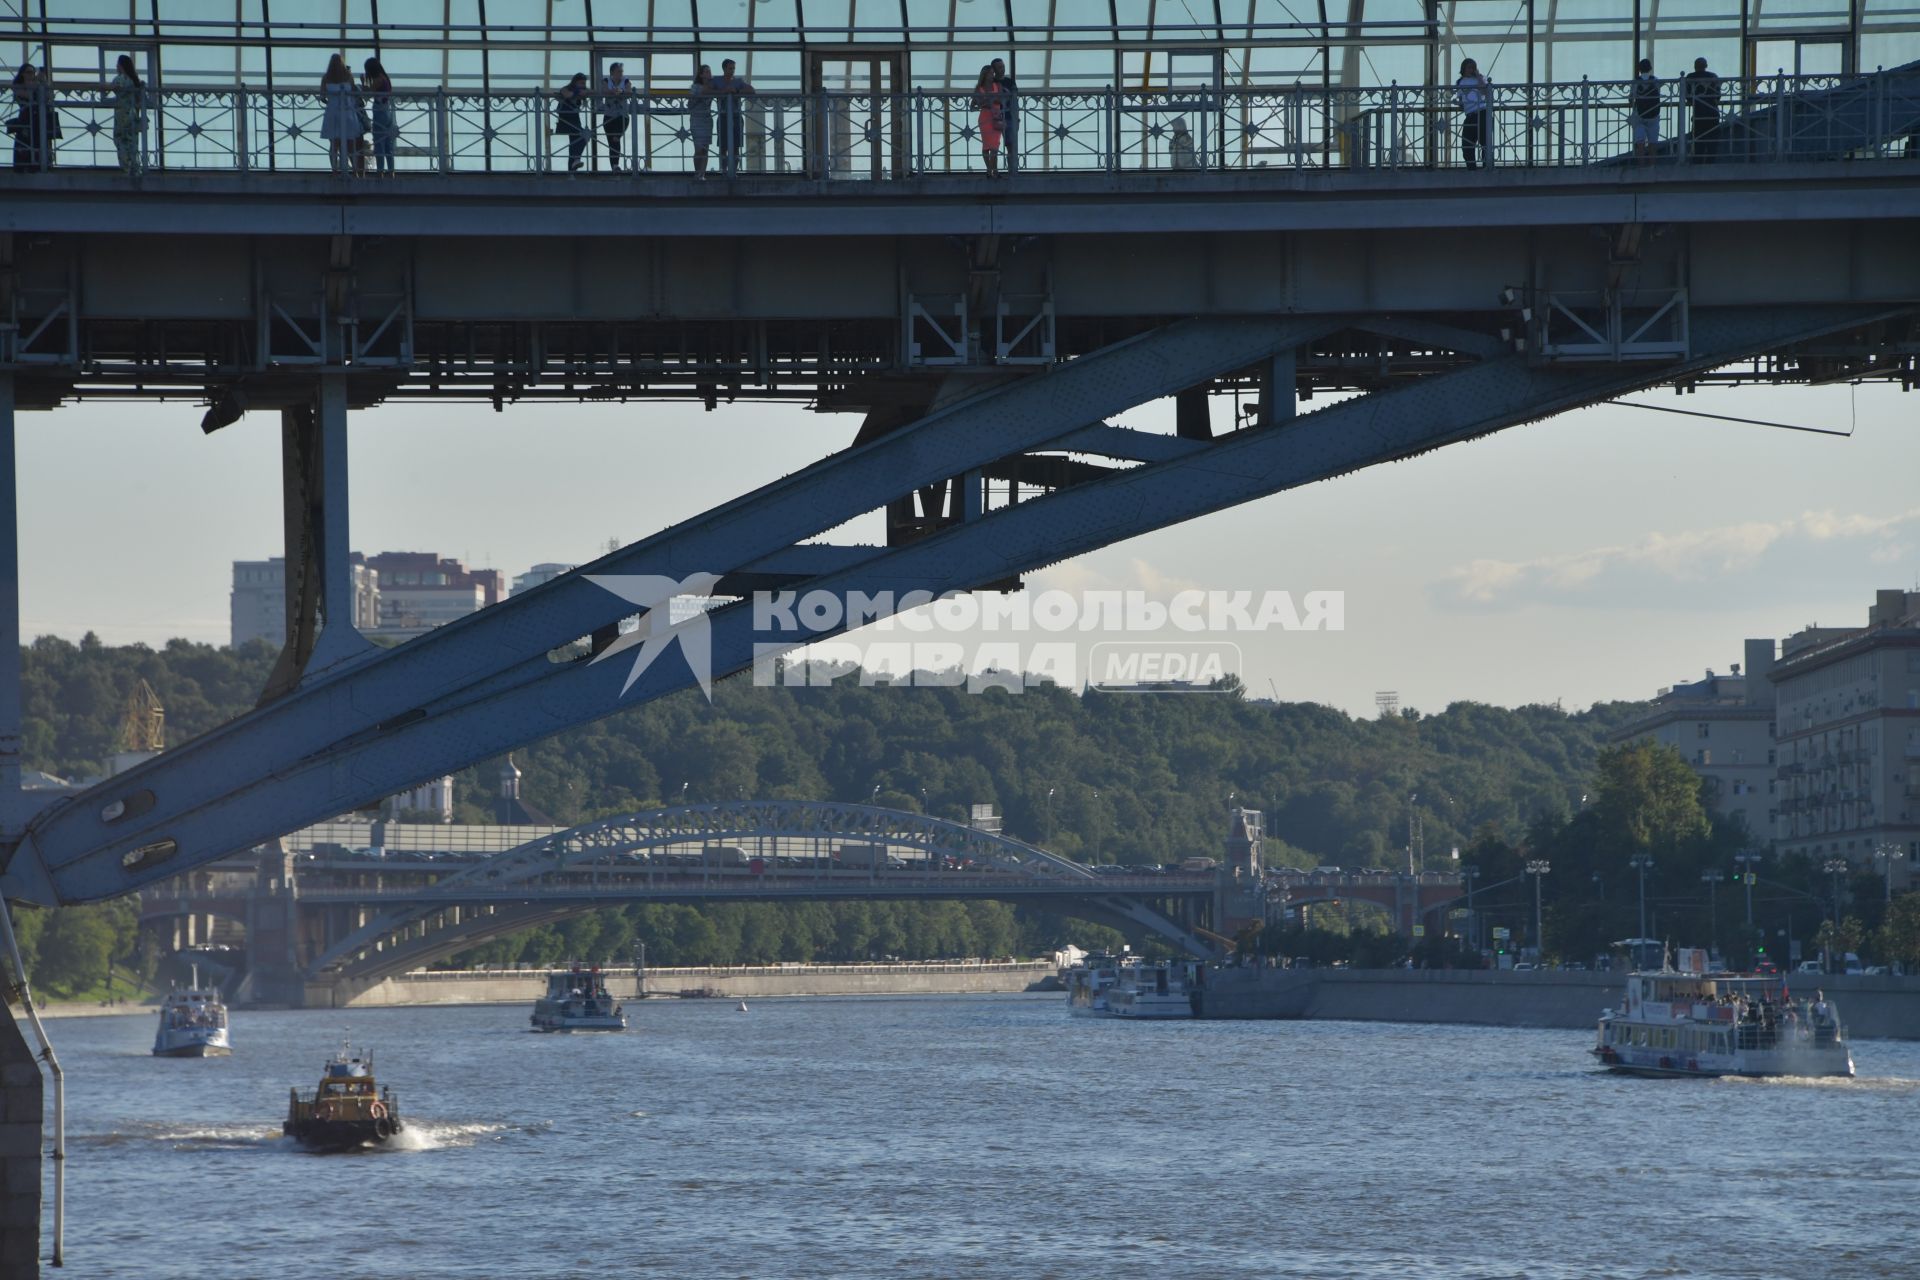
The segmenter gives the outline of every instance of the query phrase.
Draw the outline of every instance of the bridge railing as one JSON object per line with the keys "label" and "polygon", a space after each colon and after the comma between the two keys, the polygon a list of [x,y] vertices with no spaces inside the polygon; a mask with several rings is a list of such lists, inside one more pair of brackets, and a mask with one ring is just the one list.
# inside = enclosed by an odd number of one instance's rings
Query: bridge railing
{"label": "bridge railing", "polygon": [[[1454,86],[1331,87],[1295,85],[1231,89],[1089,89],[984,98],[965,92],[759,94],[738,101],[738,156],[727,155],[730,103],[692,104],[684,94],[645,94],[627,102],[620,170],[630,174],[692,174],[704,132],[709,173],[721,176],[727,163],[746,175],[873,180],[984,172],[983,132],[995,120],[1007,133],[1000,155],[1016,173],[1165,172],[1283,168],[1306,170],[1423,169],[1464,167],[1465,118]],[[1631,82],[1593,81],[1490,86],[1485,152],[1493,167],[1591,166],[1631,159],[1660,164],[1800,158],[1906,158],[1920,152],[1920,71],[1909,67],[1852,77],[1768,75],[1719,81],[1713,127],[1700,127],[1684,81],[1661,81],[1657,105],[1658,142],[1636,149]],[[324,99],[314,90],[149,87],[120,116],[147,170],[315,173],[354,166],[323,137]],[[570,139],[547,92],[482,93],[442,90],[395,90],[391,136],[380,138],[402,174],[565,173]],[[50,155],[56,167],[115,167],[116,99],[109,89],[58,86],[11,107],[30,168]],[[593,169],[612,165],[602,118],[590,107],[581,116]],[[374,169],[371,102],[356,104],[366,137],[364,167]]]}

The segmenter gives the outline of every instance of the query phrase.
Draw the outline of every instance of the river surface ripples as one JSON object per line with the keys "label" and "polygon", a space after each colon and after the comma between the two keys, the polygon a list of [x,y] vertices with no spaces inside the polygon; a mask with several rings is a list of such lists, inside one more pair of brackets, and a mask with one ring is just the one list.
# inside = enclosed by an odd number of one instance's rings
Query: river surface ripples
{"label": "river surface ripples", "polygon": [[[1069,1018],[1059,996],[756,1000],[747,1014],[722,1000],[633,1002],[625,1035],[535,1036],[519,1006],[236,1013],[232,1058],[188,1062],[151,1058],[152,1015],[58,1020],[49,1027],[69,1076],[68,1276],[164,1280],[224,1277],[1074,1277],[1320,1277],[1578,1280],[1619,1277],[1920,1277],[1920,1044],[1860,1041],[1852,1082],[1648,1081],[1596,1073],[1584,1032],[1326,1022],[1132,1024]],[[289,1085],[309,1089],[344,1030],[375,1051],[378,1077],[397,1091],[410,1130],[398,1149],[351,1156],[308,1156],[279,1136]]]}

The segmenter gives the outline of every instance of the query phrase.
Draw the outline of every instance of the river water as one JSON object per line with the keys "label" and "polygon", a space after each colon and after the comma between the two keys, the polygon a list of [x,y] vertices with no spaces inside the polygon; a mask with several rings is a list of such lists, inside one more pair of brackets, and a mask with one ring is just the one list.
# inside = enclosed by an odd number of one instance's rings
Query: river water
{"label": "river water", "polygon": [[[1920,1043],[1860,1042],[1857,1080],[1834,1082],[1645,1081],[1595,1073],[1581,1032],[1323,1022],[1132,1024],[1068,1018],[1060,996],[757,1000],[745,1015],[721,1000],[633,1002],[633,1029],[622,1035],[535,1036],[519,1006],[235,1014],[232,1058],[182,1062],[150,1058],[152,1015],[61,1020],[49,1028],[70,1075],[68,1276],[160,1280],[219,1277],[1222,1277],[1913,1277],[1920,1274]],[[344,1030],[375,1051],[379,1079],[397,1091],[412,1131],[402,1150],[343,1156],[307,1156],[278,1136],[289,1085],[309,1088]]]}

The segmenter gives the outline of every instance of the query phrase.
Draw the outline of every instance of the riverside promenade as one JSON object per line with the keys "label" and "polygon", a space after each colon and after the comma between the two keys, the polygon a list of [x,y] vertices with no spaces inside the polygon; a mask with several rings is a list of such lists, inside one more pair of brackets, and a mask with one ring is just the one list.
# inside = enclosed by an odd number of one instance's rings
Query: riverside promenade
{"label": "riverside promenade", "polygon": [[[1605,972],[1429,970],[1239,969],[1210,970],[1201,998],[1201,1016],[1222,1019],[1317,1019],[1489,1025],[1552,1028],[1591,1028],[1603,1010],[1619,1003],[1625,975]],[[1855,1037],[1920,1040],[1920,977],[1800,975],[1787,978],[1795,993],[1823,990],[1839,1007],[1842,1019]]]}
{"label": "riverside promenade", "polygon": [[[1044,988],[1057,981],[1057,967],[1049,960],[855,964],[778,964],[758,966],[646,967],[643,988],[637,989],[634,967],[605,968],[601,971],[615,997],[711,997],[737,999],[785,996],[1019,993]],[[526,970],[419,971],[384,980],[339,1002],[334,1007],[504,1003],[530,1002],[545,992],[547,969]],[[315,1001],[310,991],[309,1007],[328,1007]]]}

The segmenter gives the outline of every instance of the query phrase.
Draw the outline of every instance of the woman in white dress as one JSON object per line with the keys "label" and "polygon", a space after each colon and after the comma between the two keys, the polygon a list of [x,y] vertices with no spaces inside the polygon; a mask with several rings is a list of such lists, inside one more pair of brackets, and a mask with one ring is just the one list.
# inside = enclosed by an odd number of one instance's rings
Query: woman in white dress
{"label": "woman in white dress", "polygon": [[358,162],[360,145],[365,129],[356,100],[354,79],[342,55],[336,53],[331,58],[322,83],[325,105],[320,136],[329,141],[329,152],[333,171],[337,173],[353,173]]}

